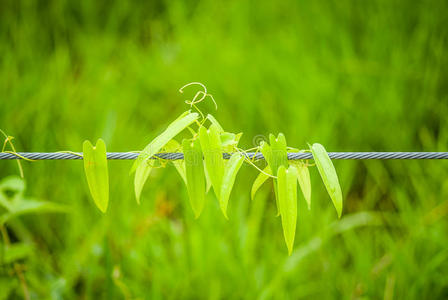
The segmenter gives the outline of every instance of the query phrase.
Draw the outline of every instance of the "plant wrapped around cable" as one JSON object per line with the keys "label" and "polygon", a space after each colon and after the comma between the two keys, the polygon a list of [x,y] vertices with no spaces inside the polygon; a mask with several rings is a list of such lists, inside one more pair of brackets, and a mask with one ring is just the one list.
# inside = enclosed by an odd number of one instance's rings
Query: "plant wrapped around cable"
{"label": "plant wrapped around cable", "polygon": [[[165,167],[169,162],[173,164],[187,188],[190,205],[196,218],[200,217],[205,205],[206,194],[212,189],[225,219],[231,218],[227,211],[232,191],[237,175],[243,164],[253,167],[258,173],[249,194],[253,200],[258,190],[268,179],[273,181],[277,214],[281,219],[285,241],[289,255],[292,252],[297,224],[298,208],[297,185],[301,189],[307,208],[311,209],[311,182],[308,168],[316,165],[340,219],[342,212],[342,194],[337,175],[331,159],[323,146],[316,143],[303,150],[288,147],[286,137],[281,132],[277,136],[269,134],[269,142],[265,141],[251,149],[244,150],[238,146],[242,133],[232,133],[226,131],[212,114],[204,115],[197,105],[207,98],[211,99],[217,110],[217,105],[213,97],[202,83],[194,82],[186,85],[180,89],[181,94],[187,86],[197,86],[201,88],[192,99],[184,102],[191,107],[169,124],[165,130],[151,141],[138,155],[130,171],[134,176],[134,190],[137,203],[140,204],[142,191],[153,168]],[[100,138],[94,147],[90,141],[83,142],[83,154],[69,151],[61,151],[60,156],[84,159],[84,169],[90,192],[95,204],[103,214],[107,212],[109,200],[108,155],[104,141]],[[19,159],[31,160],[16,152],[11,142],[12,137],[5,135],[6,139],[2,152]],[[306,158],[314,158],[314,164],[310,164],[307,159],[288,159],[301,154],[307,154]],[[267,165],[260,168],[255,162],[260,159],[260,152]],[[175,138],[183,131],[189,135],[180,141]],[[7,143],[11,144],[12,151],[4,151]],[[129,152],[125,157],[129,159]]]}

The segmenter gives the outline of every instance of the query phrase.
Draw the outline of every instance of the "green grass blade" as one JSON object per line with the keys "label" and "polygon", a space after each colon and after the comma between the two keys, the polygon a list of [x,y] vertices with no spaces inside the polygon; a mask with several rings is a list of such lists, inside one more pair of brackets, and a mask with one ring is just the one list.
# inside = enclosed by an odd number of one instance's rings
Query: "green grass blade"
{"label": "green grass blade", "polygon": [[194,212],[195,218],[199,217],[204,207],[206,186],[205,180],[205,176],[203,164],[202,152],[199,140],[193,140],[195,141],[187,140],[183,140],[182,145],[184,156],[186,173],[187,185],[188,195],[189,193],[190,204]]}
{"label": "green grass blade", "polygon": [[226,218],[228,220],[227,211],[228,202],[236,177],[236,176],[242,165],[244,161],[244,157],[239,153],[234,153],[230,158],[227,164],[226,164],[222,183],[220,197],[219,201],[221,210]]}
{"label": "green grass blade", "polygon": [[288,254],[291,255],[294,243],[297,220],[297,171],[294,166],[290,166],[287,171],[283,165],[281,165],[278,170],[277,174],[278,178],[277,182],[278,186],[278,194],[282,224],[285,241],[288,249]]}
{"label": "green grass blade", "polygon": [[[257,191],[269,177],[269,176],[265,174],[266,173],[271,174],[271,171],[269,166],[266,166],[263,171],[258,174],[252,186],[251,191],[251,199],[253,200]],[[263,173],[264,171],[265,173]]]}
{"label": "green grass blade", "polygon": [[220,195],[222,182],[225,168],[224,161],[222,153],[220,137],[219,132],[219,128],[215,125],[213,123],[208,131],[204,126],[199,129],[199,137],[202,150],[204,158],[205,166],[211,182],[214,191],[217,198],[220,199]]}
{"label": "green grass blade", "polygon": [[311,186],[310,175],[308,167],[304,164],[304,163],[300,162],[294,165],[297,169],[297,177],[299,185],[306,202],[307,202],[307,206],[310,211],[311,207]]}
{"label": "green grass blade", "polygon": [[52,213],[69,213],[69,207],[61,204],[47,201],[43,201],[30,199],[21,199],[18,201],[14,202],[12,207],[8,212],[1,215],[0,218],[0,227],[10,220],[22,215],[29,214]]}
{"label": "green grass blade", "polygon": [[163,133],[158,136],[147,145],[140,154],[136,160],[131,170],[131,172],[135,171],[139,165],[151,158],[155,154],[159,152],[164,146],[178,134],[187,127],[195,121],[198,117],[200,116],[196,113],[185,112],[169,125]]}
{"label": "green grass blade", "polygon": [[83,144],[83,152],[84,168],[90,191],[96,205],[104,214],[107,210],[109,199],[109,187],[108,170],[106,150],[106,145],[102,139],[98,139],[95,148],[87,139]]}
{"label": "green grass blade", "polygon": [[342,214],[343,202],[342,193],[337,174],[333,164],[327,153],[326,149],[320,144],[316,143],[311,146],[311,149],[315,162],[328,193],[329,194],[336,209],[339,219]]}

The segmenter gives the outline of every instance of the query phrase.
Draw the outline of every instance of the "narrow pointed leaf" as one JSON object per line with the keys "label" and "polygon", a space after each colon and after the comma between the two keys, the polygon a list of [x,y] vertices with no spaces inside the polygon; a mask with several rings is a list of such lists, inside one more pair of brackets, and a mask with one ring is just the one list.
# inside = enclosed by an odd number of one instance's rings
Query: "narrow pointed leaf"
{"label": "narrow pointed leaf", "polygon": [[109,200],[109,187],[108,170],[106,150],[106,145],[102,139],[98,139],[95,147],[88,141],[83,142],[83,152],[84,168],[87,180],[91,194],[97,207],[104,213],[106,212]]}
{"label": "narrow pointed leaf", "polygon": [[261,172],[258,174],[252,186],[251,191],[251,199],[253,200],[257,191],[269,177],[269,176],[265,174],[266,173],[271,174],[271,171],[269,166],[266,166],[263,171],[264,173]]}
{"label": "narrow pointed leaf", "polygon": [[211,184],[210,175],[209,177],[208,172],[205,165],[205,161],[203,161],[204,173],[205,173],[206,181],[206,194],[208,193],[211,187],[212,183]]}
{"label": "narrow pointed leaf", "polygon": [[[272,171],[274,166],[275,166],[272,159],[272,150],[271,146],[267,143],[262,141],[261,145],[260,150],[262,153],[268,166],[271,170],[271,172],[275,172],[273,171]],[[280,214],[280,210],[278,200],[277,181],[275,178],[273,179],[274,183],[274,191],[276,204],[277,210],[277,216],[281,215]],[[277,175],[273,173],[275,177]],[[276,170],[279,168],[277,167],[278,168],[274,170]]]}
{"label": "narrow pointed leaf", "polygon": [[222,183],[220,200],[219,198],[220,207],[226,219],[228,219],[227,212],[228,201],[236,178],[236,176],[242,165],[244,161],[244,157],[239,153],[233,153],[225,167],[225,170]]}
{"label": "narrow pointed leaf", "polygon": [[297,220],[297,171],[295,167],[291,165],[287,170],[282,164],[278,170],[277,174],[278,178],[277,182],[278,186],[278,194],[282,224],[285,241],[288,249],[288,254],[291,255],[294,243]]}
{"label": "narrow pointed leaf", "polygon": [[164,146],[178,134],[187,127],[191,124],[200,116],[196,113],[185,112],[168,126],[165,131],[158,136],[147,145],[140,154],[136,160],[131,170],[131,172],[135,171],[139,165],[151,158],[155,154],[159,152]]}
{"label": "narrow pointed leaf", "polygon": [[151,172],[152,168],[152,166],[148,163],[150,162],[144,162],[137,167],[134,178],[134,189],[137,203],[140,204],[140,199],[141,193],[145,183],[147,180]]}
{"label": "narrow pointed leaf", "polygon": [[219,131],[218,127],[215,125],[213,123],[208,131],[204,126],[199,129],[199,138],[204,158],[205,166],[211,182],[214,191],[217,198],[220,199],[221,186],[224,173],[224,161],[221,146]]}
{"label": "narrow pointed leaf", "polygon": [[[186,175],[185,166],[184,160],[173,160],[171,161],[174,166],[185,184],[187,183],[186,179]],[[164,150],[168,152],[176,152],[181,150],[181,145],[174,139],[170,141],[164,146]]]}
{"label": "narrow pointed leaf", "polygon": [[209,114],[208,114],[206,118],[209,120],[210,120],[211,123],[215,125],[220,133],[225,131],[224,130],[223,128],[213,115]]}
{"label": "narrow pointed leaf", "polygon": [[333,164],[327,153],[326,149],[320,144],[316,143],[311,146],[311,150],[317,167],[328,192],[336,209],[339,219],[342,214],[343,202],[342,193],[337,174]]}
{"label": "narrow pointed leaf", "polygon": [[307,166],[303,163],[300,162],[296,164],[295,165],[297,169],[297,177],[299,185],[306,202],[307,202],[307,206],[310,211],[311,207],[311,187],[310,174]]}
{"label": "narrow pointed leaf", "polygon": [[263,155],[268,166],[272,166],[272,162],[271,159],[272,155],[272,151],[271,148],[269,144],[265,142],[262,142],[260,146],[260,150]]}
{"label": "narrow pointed leaf", "polygon": [[[262,144],[261,150],[267,161],[269,166],[272,171],[274,176],[276,176],[278,168],[283,165],[286,169],[288,167],[287,152],[287,145],[285,137],[282,133],[278,133],[277,139],[274,135],[270,134],[269,138],[270,142],[270,147],[268,147],[266,143]],[[279,201],[278,198],[277,179],[274,179],[274,189],[277,208],[277,215],[280,215]]]}
{"label": "narrow pointed leaf", "polygon": [[14,204],[7,213],[2,214],[0,217],[0,226],[2,226],[8,221],[22,215],[29,214],[52,213],[66,213],[70,210],[68,207],[61,204],[56,203],[47,201],[43,201],[30,199],[21,199],[14,202]]}
{"label": "narrow pointed leaf", "polygon": [[183,150],[184,154],[185,165],[187,184],[187,188],[191,205],[194,212],[195,218],[199,217],[203,209],[205,201],[205,189],[206,191],[205,175],[203,165],[202,151],[201,150],[200,142],[197,139],[192,142],[191,140],[183,140],[182,145]]}
{"label": "narrow pointed leaf", "polygon": [[271,153],[271,170],[273,170],[275,176],[279,166],[283,165],[286,169],[288,167],[287,150],[287,145],[285,137],[282,133],[279,133],[276,139],[271,133],[270,137]]}

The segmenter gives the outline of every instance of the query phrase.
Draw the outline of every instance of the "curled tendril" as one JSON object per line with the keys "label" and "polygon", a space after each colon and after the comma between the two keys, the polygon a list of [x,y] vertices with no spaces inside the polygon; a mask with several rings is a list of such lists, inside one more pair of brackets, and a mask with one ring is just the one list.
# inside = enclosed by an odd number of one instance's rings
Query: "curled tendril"
{"label": "curled tendril", "polygon": [[[27,159],[16,153],[16,150],[12,142],[12,140],[15,138],[12,136],[7,135],[4,131],[0,129],[0,132],[5,136],[5,140],[3,144],[3,146],[1,152],[4,152],[12,154],[17,156],[25,160],[29,161],[33,161],[34,160]],[[17,160],[17,162],[21,178],[24,178],[24,174],[23,169],[19,160]],[[7,144],[9,144],[12,150],[13,151],[5,151]]]}
{"label": "curled tendril", "polygon": [[201,87],[203,90],[198,91],[195,95],[192,100],[185,100],[186,104],[190,105],[191,108],[195,108],[200,114],[203,120],[204,119],[205,119],[203,112],[195,105],[203,101],[206,97],[210,97],[213,102],[215,106],[216,111],[218,107],[216,102],[213,96],[212,95],[207,93],[207,89],[204,84],[203,84],[199,82],[192,82],[185,85],[179,89],[179,92],[182,93],[186,87],[193,85],[197,85]]}

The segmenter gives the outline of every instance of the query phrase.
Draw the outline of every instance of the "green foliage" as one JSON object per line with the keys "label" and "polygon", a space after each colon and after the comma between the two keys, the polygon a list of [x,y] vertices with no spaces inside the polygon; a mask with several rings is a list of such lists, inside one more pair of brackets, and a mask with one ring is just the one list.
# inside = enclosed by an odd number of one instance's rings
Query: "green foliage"
{"label": "green foliage", "polygon": [[202,126],[199,130],[199,138],[203,153],[205,166],[213,188],[215,194],[218,199],[220,199],[221,187],[224,174],[224,162],[220,136],[219,129],[215,124],[212,124],[208,130]]}
{"label": "green foliage", "polygon": [[278,190],[278,201],[282,223],[283,231],[285,240],[288,250],[288,254],[291,255],[293,249],[297,220],[297,171],[295,167],[291,165],[287,170],[284,165],[280,165],[277,174],[278,178],[277,182]]}
{"label": "green foliage", "polygon": [[149,161],[146,161],[138,166],[136,169],[134,179],[134,190],[137,203],[140,204],[140,199],[142,190],[150,174],[153,167]]}
{"label": "green foliage", "polygon": [[[83,144],[83,153],[84,169],[90,192],[94,201],[96,206],[104,213],[107,211],[109,200],[109,181],[106,146],[102,139],[98,139],[95,148],[87,139]],[[148,177],[149,173],[146,169],[139,170],[139,175]],[[139,192],[136,188],[136,194]]]}
{"label": "green foliage", "polygon": [[[448,74],[446,13],[448,1],[355,1],[226,1],[225,5],[212,1],[117,1],[21,1],[5,0],[0,9],[0,126],[13,136],[17,151],[52,151],[71,149],[81,152],[82,140],[103,137],[109,151],[142,150],[176,116],[183,112],[182,99],[173,89],[192,79],[206,83],[219,101],[219,112],[215,114],[213,103],[205,101],[197,107],[216,116],[227,132],[245,131],[240,143],[244,148],[257,147],[254,137],[283,131],[290,145],[305,148],[307,142],[319,141],[329,151],[446,151],[448,143],[446,80]],[[141,195],[141,205],[134,204],[133,177],[128,177],[131,161],[109,161],[111,202],[106,215],[91,207],[82,179],[82,161],[21,162],[27,184],[26,195],[70,206],[70,214],[26,214],[6,222],[12,243],[30,244],[30,255],[19,260],[31,299],[344,299],[397,299],[446,298],[448,228],[447,223],[448,169],[445,161],[368,161],[334,160],[344,197],[343,217],[338,220],[316,167],[309,167],[312,187],[312,211],[308,211],[302,195],[298,195],[298,223],[293,254],[286,255],[280,219],[273,217],[276,211],[271,178],[257,192],[255,201],[250,201],[250,187],[258,174],[246,160],[237,177],[228,208],[229,221],[222,217],[219,204],[212,192],[207,195],[207,203],[198,221],[192,217],[187,190],[169,161],[165,170],[155,165]],[[12,266],[0,266],[0,299],[23,299],[22,288]],[[16,161],[1,161],[0,178],[18,173]],[[175,139],[192,138],[188,128]],[[196,91],[185,90],[183,97],[191,99]],[[253,162],[263,171],[265,161]]]}
{"label": "green foliage", "polygon": [[263,171],[258,174],[254,182],[253,183],[251,190],[251,199],[253,200],[255,197],[255,195],[258,190],[263,184],[270,176],[268,175],[272,175],[272,173],[269,166],[266,166],[263,170]]}
{"label": "green foliage", "polygon": [[226,164],[225,167],[222,184],[220,194],[219,201],[221,210],[226,218],[228,219],[227,212],[227,208],[230,195],[238,172],[244,161],[244,157],[239,153],[234,153]]}
{"label": "green foliage", "polygon": [[66,212],[67,208],[62,205],[47,201],[36,200],[32,198],[24,197],[25,187],[25,181],[17,176],[9,176],[0,181],[0,227],[4,226],[4,224],[13,219],[24,214],[57,213]]}
{"label": "green foliage", "polygon": [[305,163],[299,162],[294,164],[297,170],[297,179],[303,195],[307,203],[308,208],[310,211],[311,207],[311,183],[310,174],[308,168],[308,167]]}
{"label": "green foliage", "polygon": [[327,190],[336,209],[339,218],[341,217],[342,213],[343,200],[342,199],[342,193],[338,178],[334,166],[325,149],[321,144],[315,143],[310,147],[317,167]]}
{"label": "green foliage", "polygon": [[198,139],[192,141],[190,140],[183,140],[182,145],[184,156],[186,175],[186,182],[191,206],[194,212],[195,217],[198,218],[203,210],[205,201],[206,186],[204,168],[203,163],[201,146]]}
{"label": "green foliage", "polygon": [[163,132],[148,144],[142,151],[135,162],[131,171],[135,171],[138,166],[144,162],[146,162],[150,159],[157,153],[171,140],[178,134],[192,123],[198,118],[198,114],[187,111],[181,115],[167,127],[165,131]]}
{"label": "green foliage", "polygon": [[[187,187],[190,204],[193,210],[195,218],[199,218],[204,208],[206,195],[211,184],[224,217],[228,219],[227,209],[231,193],[238,173],[245,160],[257,168],[260,172],[252,186],[251,197],[253,199],[257,191],[269,177],[273,177],[275,196],[278,213],[281,217],[285,240],[290,256],[293,249],[297,219],[297,180],[310,210],[311,206],[311,183],[308,167],[304,162],[296,161],[289,163],[287,155],[288,148],[284,134],[280,133],[276,136],[269,134],[270,144],[263,142],[255,149],[262,153],[268,166],[261,171],[253,162],[246,157],[246,151],[239,149],[238,144],[243,133],[236,134],[225,131],[216,118],[209,114],[205,117],[197,105],[208,96],[206,87],[200,83],[192,83],[180,88],[195,84],[205,89],[196,93],[193,99],[185,102],[196,109],[198,113],[187,111],[182,114],[168,126],[162,134],[158,136],[145,147],[138,157],[131,170],[137,169],[134,180],[134,187],[137,203],[140,204],[140,199],[143,188],[154,166],[165,167],[166,162],[154,155],[160,150],[171,151],[183,151],[184,162],[174,161],[173,163]],[[108,179],[106,149],[104,142],[100,138],[95,148],[86,140],[83,145],[85,170],[90,190],[96,204],[103,213],[107,210],[108,200]],[[342,211],[342,195],[335,169],[324,148],[319,144],[313,144],[311,150],[324,183],[337,210],[340,219]],[[194,139],[184,139],[181,145],[173,138],[188,128]],[[222,155],[232,153],[227,162]],[[195,120],[198,127],[196,131],[191,125]],[[207,130],[204,124],[208,120],[211,124]]]}

